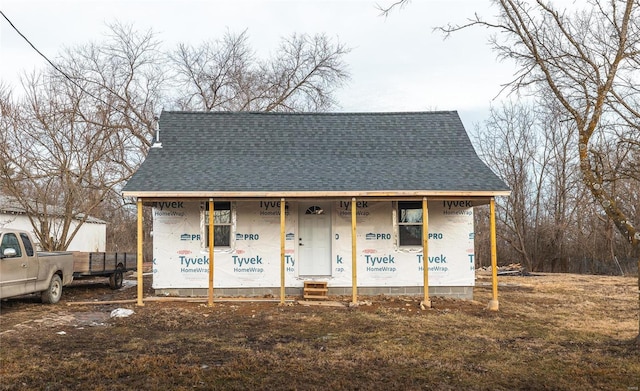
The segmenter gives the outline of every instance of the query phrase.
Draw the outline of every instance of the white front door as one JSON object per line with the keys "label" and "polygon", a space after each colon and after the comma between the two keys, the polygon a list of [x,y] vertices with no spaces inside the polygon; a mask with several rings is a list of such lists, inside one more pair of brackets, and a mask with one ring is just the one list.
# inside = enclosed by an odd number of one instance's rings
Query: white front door
{"label": "white front door", "polygon": [[310,202],[300,204],[299,213],[299,224],[298,249],[299,267],[298,272],[300,276],[331,276],[331,204],[327,203],[316,203]]}

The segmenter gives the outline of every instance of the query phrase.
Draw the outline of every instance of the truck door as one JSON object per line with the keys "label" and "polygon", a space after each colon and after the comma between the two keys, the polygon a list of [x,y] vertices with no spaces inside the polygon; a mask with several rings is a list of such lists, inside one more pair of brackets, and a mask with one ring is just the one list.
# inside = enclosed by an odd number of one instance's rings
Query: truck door
{"label": "truck door", "polygon": [[36,254],[32,243],[29,236],[25,233],[20,233],[19,235],[21,240],[24,252],[23,253],[23,257],[25,261],[27,270],[27,280],[30,284],[34,284],[33,288],[35,289],[35,284],[38,277],[39,271],[39,261]]}
{"label": "truck door", "polygon": [[[0,296],[5,297],[23,294],[30,291],[31,287],[30,284],[35,284],[35,280],[30,283],[28,276],[29,272],[29,268],[26,257],[23,256],[23,251],[18,236],[14,233],[4,233],[0,239]],[[15,249],[15,255],[9,256],[4,255],[6,249]]]}

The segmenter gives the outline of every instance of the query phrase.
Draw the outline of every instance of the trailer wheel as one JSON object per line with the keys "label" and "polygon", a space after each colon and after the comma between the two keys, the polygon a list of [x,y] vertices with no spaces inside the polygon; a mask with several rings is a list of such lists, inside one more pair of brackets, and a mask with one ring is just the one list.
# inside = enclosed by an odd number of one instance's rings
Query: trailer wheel
{"label": "trailer wheel", "polygon": [[58,274],[54,274],[51,279],[50,284],[47,290],[43,291],[41,295],[41,299],[43,303],[51,304],[55,304],[60,300],[62,293],[62,282],[60,277]]}
{"label": "trailer wheel", "polygon": [[110,275],[109,280],[109,284],[111,289],[119,289],[122,287],[123,281],[123,274],[122,265],[119,265],[114,273]]}

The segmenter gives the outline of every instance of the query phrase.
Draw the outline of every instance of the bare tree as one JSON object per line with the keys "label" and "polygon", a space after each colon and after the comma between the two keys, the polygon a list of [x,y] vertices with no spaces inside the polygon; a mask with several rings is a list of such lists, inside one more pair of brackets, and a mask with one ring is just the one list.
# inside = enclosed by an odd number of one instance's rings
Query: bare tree
{"label": "bare tree", "polygon": [[[577,152],[583,177],[583,182],[624,237],[635,246],[640,245],[640,231],[626,208],[621,205],[617,193],[613,192],[599,162],[611,156],[599,153],[597,133],[615,125],[617,131],[607,134],[625,148],[633,158],[627,161],[625,176],[637,179],[639,175],[637,159],[640,147],[640,92],[638,76],[640,69],[640,3],[636,0],[588,0],[582,8],[573,3],[573,11],[555,9],[552,3],[541,0],[492,0],[499,12],[495,21],[487,21],[477,14],[464,24],[452,24],[438,28],[445,36],[473,26],[483,27],[500,33],[491,37],[491,44],[501,58],[515,61],[521,67],[515,79],[507,84],[513,91],[538,93],[550,91],[564,111],[566,118],[574,123],[579,140]],[[393,9],[407,4],[409,0],[400,0],[386,7],[378,7],[387,16]]]}
{"label": "bare tree", "polygon": [[151,33],[139,34],[130,27],[115,24],[110,27],[111,37],[100,44],[90,44],[69,49],[59,58],[57,68],[23,77],[24,94],[18,99],[3,99],[6,114],[2,119],[3,148],[0,152],[1,184],[4,191],[18,201],[29,217],[40,244],[45,250],[65,250],[91,214],[100,214],[107,200],[119,199],[122,207],[122,200],[118,193],[122,185],[134,172],[151,142],[155,126],[154,112],[159,111],[163,81],[162,58]]}
{"label": "bare tree", "polygon": [[[512,197],[497,200],[497,208],[500,263],[520,262],[529,269],[539,271],[619,273],[622,268],[617,262],[617,257],[628,258],[632,246],[619,235],[613,235],[613,226],[606,216],[594,203],[581,182],[578,157],[573,152],[578,140],[572,128],[573,124],[564,120],[553,100],[543,99],[538,103],[525,106],[511,103],[492,109],[484,127],[477,126],[474,141],[483,159],[489,163],[512,189]],[[625,190],[624,199],[630,202],[636,195],[629,196]]]}
{"label": "bare tree", "polygon": [[78,115],[78,107],[85,100],[83,95],[73,84],[51,81],[58,75],[38,74],[24,83],[27,88],[25,97],[17,105],[18,110],[13,112],[11,125],[4,129],[4,146],[0,152],[1,184],[5,192],[16,200],[27,213],[39,242],[44,250],[65,250],[79,229],[107,193],[114,191],[121,180],[122,167],[113,161],[112,156],[119,154],[120,145],[114,142],[111,131],[95,124],[105,120],[96,118],[88,122]]}
{"label": "bare tree", "polygon": [[531,108],[511,104],[498,109],[493,108],[487,121],[485,129],[479,129],[475,139],[481,155],[486,162],[497,170],[497,174],[511,187],[511,196],[497,203],[497,210],[501,226],[500,235],[516,253],[514,257],[522,261],[527,268],[531,270],[534,265],[536,245],[529,240],[533,236],[530,231],[536,231],[538,209],[536,199],[541,192],[539,176],[534,172],[536,168],[536,154],[538,150],[539,136],[535,130],[536,122],[535,115]]}
{"label": "bare tree", "polygon": [[15,121],[16,120],[15,116],[17,109],[14,105],[11,88],[6,84],[0,81],[0,145],[7,145],[7,135],[10,129],[16,126]]}
{"label": "bare tree", "polygon": [[308,36],[295,34],[283,40],[279,48],[272,57],[266,60],[258,60],[249,46],[247,31],[237,34],[227,33],[222,40],[206,42],[196,48],[182,43],[170,57],[176,70],[180,90],[187,91],[178,101],[179,108],[191,110],[268,111],[322,111],[334,106],[333,92],[349,78],[342,57],[350,51],[342,44],[333,42],[325,35]]}
{"label": "bare tree", "polygon": [[166,96],[167,74],[165,54],[160,50],[160,43],[152,31],[139,32],[131,25],[116,23],[108,25],[109,30],[105,41],[78,46],[67,49],[58,60],[58,66],[65,74],[58,77],[67,79],[85,94],[85,104],[77,107],[78,115],[88,122],[110,129],[123,147],[119,162],[133,173],[151,144],[156,126],[156,118],[164,105],[168,104]]}
{"label": "bare tree", "polygon": [[[602,169],[604,161],[613,156],[601,154],[600,142],[614,138],[619,143],[625,144],[624,148],[637,154],[640,135],[640,116],[639,107],[640,91],[637,87],[637,73],[640,69],[640,3],[634,0],[618,1],[590,0],[587,7],[570,14],[540,0],[532,3],[518,0],[494,1],[500,11],[497,22],[486,22],[477,15],[468,24],[441,28],[447,34],[472,26],[481,26],[497,30],[504,34],[492,38],[493,47],[503,59],[513,59],[520,67],[520,72],[510,85],[514,90],[523,91],[530,88],[534,93],[549,89],[564,111],[567,119],[574,123],[579,142],[577,151],[584,183],[623,236],[636,246],[640,243],[640,234],[632,218],[611,186],[612,181]],[[618,132],[606,132],[613,127],[626,134],[628,138],[620,138]],[[597,138],[598,133],[607,137]]]}
{"label": "bare tree", "polygon": [[[563,109],[566,119],[572,122],[578,139],[576,154],[579,158],[582,181],[593,197],[624,238],[635,248],[639,268],[638,283],[640,289],[640,233],[636,212],[637,204],[626,204],[629,200],[620,186],[621,181],[637,190],[638,167],[637,158],[640,148],[640,93],[638,76],[640,69],[640,3],[636,0],[590,0],[581,8],[574,3],[572,11],[556,9],[549,1],[495,0],[499,13],[496,21],[486,21],[476,14],[467,24],[446,26],[440,29],[447,35],[472,26],[480,26],[499,32],[490,41],[501,58],[515,61],[520,70],[515,79],[508,84],[513,90],[537,93],[548,90]],[[625,168],[618,171],[614,167]],[[612,150],[611,143],[617,147]]]}
{"label": "bare tree", "polygon": [[[463,24],[438,28],[447,35],[472,26],[484,27],[498,33],[491,38],[491,44],[501,58],[515,61],[520,70],[515,79],[506,85],[514,91],[537,94],[550,90],[567,121],[571,121],[578,140],[576,154],[578,158],[583,183],[602,210],[625,239],[634,248],[638,265],[638,285],[640,289],[640,231],[638,227],[637,202],[633,197],[626,197],[626,189],[638,189],[638,154],[640,150],[640,93],[638,76],[640,72],[640,4],[637,0],[589,0],[579,5],[572,2],[572,10],[560,10],[544,0],[494,0],[498,13],[495,21],[488,21],[476,15]],[[408,0],[401,0],[381,10],[387,15],[393,8],[406,4]],[[640,332],[637,341],[640,345]]]}
{"label": "bare tree", "polygon": [[576,159],[572,159],[572,148],[575,144],[575,138],[570,130],[551,101],[545,101],[550,103],[537,106],[546,113],[540,115],[544,119],[541,128],[541,132],[545,139],[545,157],[548,169],[542,179],[544,192],[538,201],[542,210],[540,226],[543,226],[536,238],[539,242],[545,244],[546,251],[542,251],[542,263],[546,258],[551,262],[550,270],[567,272],[569,259],[572,255],[567,247],[567,242],[573,228],[573,214],[581,203],[582,192],[576,184],[577,168]]}

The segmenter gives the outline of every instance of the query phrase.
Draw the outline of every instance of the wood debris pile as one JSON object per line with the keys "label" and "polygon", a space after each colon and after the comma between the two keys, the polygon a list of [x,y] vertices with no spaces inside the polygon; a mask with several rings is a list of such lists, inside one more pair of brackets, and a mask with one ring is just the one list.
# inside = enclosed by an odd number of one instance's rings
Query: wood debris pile
{"label": "wood debris pile", "polygon": [[[498,266],[497,275],[516,275],[527,276],[531,274],[519,263],[512,263],[507,265]],[[486,266],[477,269],[483,271],[491,272],[492,268],[491,266]]]}

